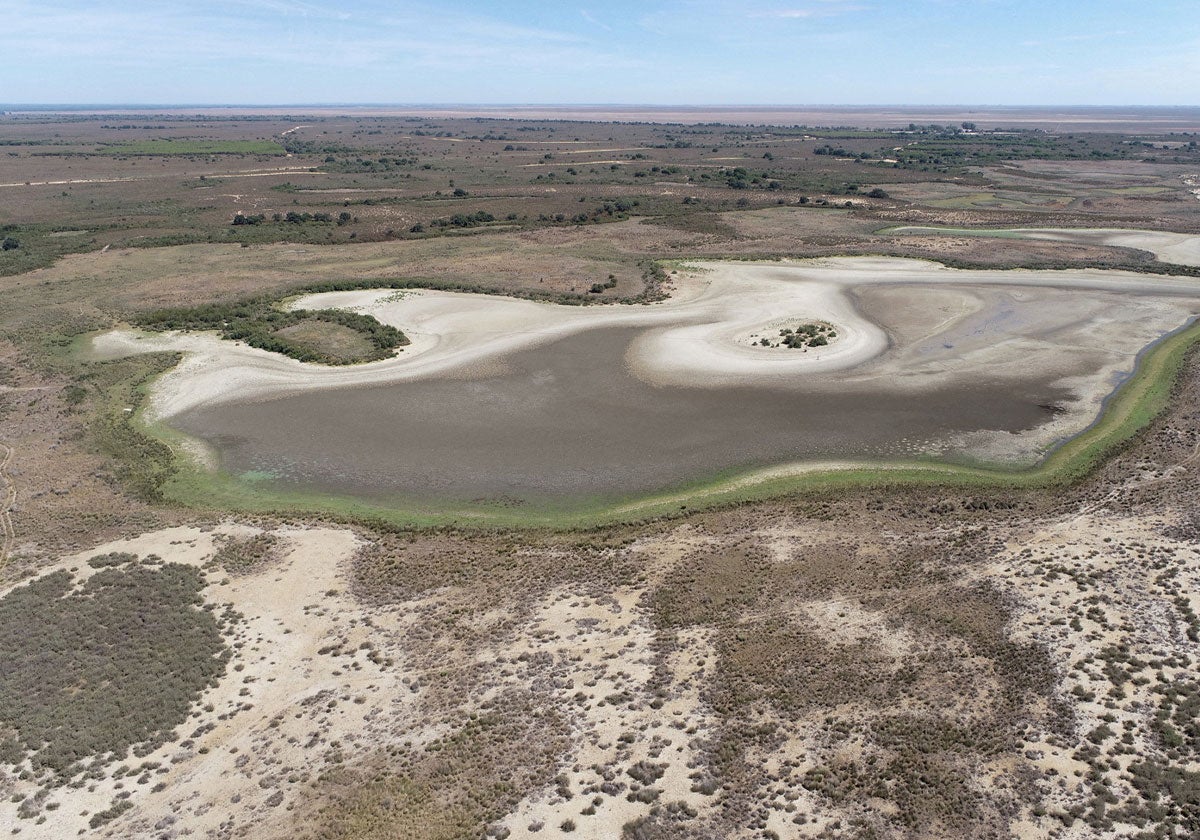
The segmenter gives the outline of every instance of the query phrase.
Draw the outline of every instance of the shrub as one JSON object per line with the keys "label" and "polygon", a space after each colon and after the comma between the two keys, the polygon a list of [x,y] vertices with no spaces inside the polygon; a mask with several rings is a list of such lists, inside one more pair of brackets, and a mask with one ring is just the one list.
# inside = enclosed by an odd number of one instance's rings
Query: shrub
{"label": "shrub", "polygon": [[[0,600],[0,728],[12,730],[18,750],[30,755],[34,768],[48,767],[65,777],[73,774],[81,761],[91,758],[121,758],[136,744],[144,751],[171,739],[202,690],[222,676],[229,654],[221,633],[227,619],[200,608],[203,577],[196,568],[170,562],[154,568],[142,565],[106,566],[78,586],[67,571],[54,572],[15,589]],[[105,565],[114,555],[97,558]],[[3,752],[11,758],[12,743]]]}

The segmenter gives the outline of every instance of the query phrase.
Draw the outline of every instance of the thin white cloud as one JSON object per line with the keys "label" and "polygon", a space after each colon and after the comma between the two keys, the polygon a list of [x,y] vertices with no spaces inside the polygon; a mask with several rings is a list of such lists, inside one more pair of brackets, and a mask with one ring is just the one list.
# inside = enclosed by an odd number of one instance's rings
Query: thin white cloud
{"label": "thin white cloud", "polygon": [[1099,40],[1105,40],[1124,37],[1130,35],[1130,30],[1115,30],[1106,32],[1084,33],[1072,33],[1040,39],[1022,40],[1021,47],[1040,47]]}
{"label": "thin white cloud", "polygon": [[795,7],[754,10],[746,13],[748,17],[773,19],[794,20],[828,17],[854,12],[864,11],[868,7],[852,0],[812,0],[807,4]]}
{"label": "thin white cloud", "polygon": [[566,102],[572,87],[616,66],[629,73],[645,73],[650,67],[645,59],[622,51],[621,45],[593,41],[575,32],[527,26],[473,13],[450,16],[435,7],[355,4],[352,15],[288,0],[238,0],[220,15],[195,4],[167,1],[152,7],[112,7],[55,0],[14,0],[17,13],[0,32],[0,51],[17,66],[5,85],[4,98],[15,102],[120,100],[127,101],[466,101],[539,99],[539,90],[562,90],[556,96]]}
{"label": "thin white cloud", "polygon": [[[228,0],[223,4],[160,0],[139,4],[77,0],[1,0],[0,54],[8,58],[2,94],[9,101],[293,102],[306,101],[692,102],[912,101],[1079,102],[1196,101],[1200,50],[1183,14],[1175,31],[1157,29],[1153,49],[1145,46],[1150,36],[1118,17],[1071,34],[1057,15],[1043,27],[1014,26],[1003,41],[955,36],[978,23],[968,12],[988,0],[910,0],[906,4],[863,0],[651,0],[624,17],[591,0],[551,16],[468,0],[343,0]],[[943,14],[952,5],[963,14]]]}
{"label": "thin white cloud", "polygon": [[596,49],[574,33],[524,27],[480,16],[461,16],[449,21],[442,12],[412,8],[404,16],[357,15],[353,20],[343,13],[323,14],[316,20],[309,20],[310,4],[272,0],[239,0],[238,7],[278,13],[287,10],[295,13],[294,21],[264,20],[252,13],[214,17],[191,6],[162,5],[155,10],[94,7],[87,8],[26,4],[0,33],[0,52],[33,60],[49,57],[87,59],[123,66],[236,59],[258,63],[363,65],[409,57],[438,64],[451,59],[477,65],[511,59],[523,64],[567,60],[589,64],[614,60],[608,50]]}
{"label": "thin white cloud", "polygon": [[346,13],[300,0],[225,0],[231,7],[240,7],[284,14],[297,14],[307,16],[342,19],[348,16]]}
{"label": "thin white cloud", "polygon": [[581,9],[580,12],[582,18],[588,23],[605,31],[612,31],[612,27],[602,22],[596,18],[586,9]]}

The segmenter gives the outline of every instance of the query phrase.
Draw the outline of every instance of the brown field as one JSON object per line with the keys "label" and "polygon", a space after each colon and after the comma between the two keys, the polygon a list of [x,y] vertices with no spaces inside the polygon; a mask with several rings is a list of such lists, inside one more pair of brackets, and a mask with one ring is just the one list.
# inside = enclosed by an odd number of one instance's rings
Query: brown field
{"label": "brown field", "polygon": [[[631,299],[656,284],[655,261],[853,255],[908,255],[974,268],[1107,268],[1196,276],[1136,248],[1073,242],[879,231],[890,226],[1113,228],[1200,233],[1196,151],[1193,112],[1142,114],[775,113],[743,108],[749,127],[729,111],[610,123],[602,113],[510,114],[277,113],[0,115],[0,235],[19,244],[0,253],[0,819],[21,837],[245,837],[1000,838],[1185,837],[1196,833],[1200,555],[1195,551],[1200,368],[1188,362],[1164,414],[1081,483],[1047,492],[877,486],[820,492],[584,532],[407,530],[366,522],[246,516],[166,505],[160,490],[173,469],[170,450],[129,422],[150,380],[179,361],[169,353],[108,360],[83,353],[85,334],[130,322],[152,309],[291,295],[323,281],[409,281],[570,301]],[[900,132],[910,121],[1040,129],[979,137]],[[322,324],[320,341],[351,353],[355,337]]]}

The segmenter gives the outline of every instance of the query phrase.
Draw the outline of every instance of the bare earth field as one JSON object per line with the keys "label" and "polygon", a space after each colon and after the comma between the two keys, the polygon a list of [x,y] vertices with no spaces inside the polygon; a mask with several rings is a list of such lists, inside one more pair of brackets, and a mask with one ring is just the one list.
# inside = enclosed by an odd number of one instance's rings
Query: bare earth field
{"label": "bare earth field", "polygon": [[[582,837],[663,840],[818,838],[1144,840],[1200,835],[1200,517],[1200,364],[1180,333],[1133,363],[1140,350],[1195,316],[1200,163],[1195,109],[1084,111],[819,109],[395,110],[0,113],[0,823],[13,837],[396,838]],[[339,492],[369,470],[388,475],[412,452],[440,460],[418,492],[454,475],[488,478],[506,527],[410,527],[359,514],[323,493],[318,513],[245,512],[207,484],[179,505],[184,441],[147,435],[141,417],[210,424],[210,458],[265,445]],[[877,438],[891,447],[1028,458],[1090,422],[1121,380],[1103,415],[1117,425],[1048,484],[846,469],[842,479],[781,481],[814,437]],[[721,507],[683,493],[653,514],[618,505],[604,525],[540,527],[501,483],[570,458],[582,460],[565,478],[586,489],[642,470],[648,487],[680,463],[679,481],[717,467],[762,467],[760,488]],[[754,450],[717,464],[690,435],[747,424],[716,448]],[[826,345],[766,348],[800,325],[837,332]],[[393,358],[353,365],[379,347],[388,323],[405,332]],[[821,401],[808,427],[794,401],[806,382]],[[911,412],[871,419],[882,403]],[[312,350],[330,366],[288,358]],[[497,416],[520,434],[502,441]]]}

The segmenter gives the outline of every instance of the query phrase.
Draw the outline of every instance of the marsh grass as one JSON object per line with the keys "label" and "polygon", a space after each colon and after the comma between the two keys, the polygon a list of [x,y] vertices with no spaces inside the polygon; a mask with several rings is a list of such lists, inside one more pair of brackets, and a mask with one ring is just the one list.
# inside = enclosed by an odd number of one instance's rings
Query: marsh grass
{"label": "marsh grass", "polygon": [[112,480],[136,498],[145,501],[161,501],[163,484],[177,470],[178,462],[171,448],[155,437],[144,432],[133,420],[135,409],[143,400],[146,387],[158,375],[172,368],[180,360],[177,354],[156,354],[87,365],[83,380],[89,391],[96,394],[95,404],[86,428],[94,449],[110,458]]}
{"label": "marsh grass", "polygon": [[348,327],[317,319],[308,319],[275,331],[272,335],[283,340],[303,353],[337,364],[348,364],[369,359],[373,354],[374,348],[362,334]]}

